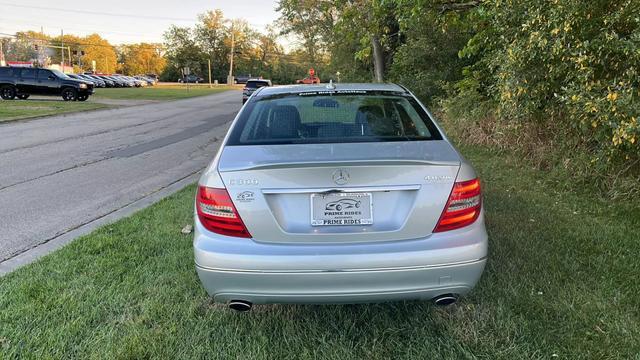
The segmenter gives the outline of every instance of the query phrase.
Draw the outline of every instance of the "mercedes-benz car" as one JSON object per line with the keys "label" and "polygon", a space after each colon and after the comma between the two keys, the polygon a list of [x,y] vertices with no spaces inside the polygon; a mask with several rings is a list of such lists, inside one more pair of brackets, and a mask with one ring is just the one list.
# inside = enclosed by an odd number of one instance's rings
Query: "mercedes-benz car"
{"label": "mercedes-benz car", "polygon": [[255,304],[288,303],[357,303],[416,299],[431,300],[440,305],[451,304],[474,287],[481,276],[487,260],[488,239],[484,223],[480,181],[471,164],[456,150],[425,106],[407,88],[392,84],[323,84],[258,88],[235,118],[216,156],[200,178],[195,201],[194,251],[196,270],[204,287],[216,302],[226,303],[234,310],[248,310]]}

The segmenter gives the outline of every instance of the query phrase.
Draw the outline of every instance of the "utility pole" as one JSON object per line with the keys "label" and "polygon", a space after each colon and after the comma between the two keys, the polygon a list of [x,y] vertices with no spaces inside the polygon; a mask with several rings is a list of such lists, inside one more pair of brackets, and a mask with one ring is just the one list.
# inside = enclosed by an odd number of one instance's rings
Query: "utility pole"
{"label": "utility pole", "polygon": [[4,54],[3,49],[3,41],[4,40],[0,39],[0,66],[4,66],[5,64]]}
{"label": "utility pole", "polygon": [[62,55],[61,60],[61,64],[62,68],[61,70],[64,74],[64,65],[65,62],[64,57],[64,37],[63,39],[64,34],[62,28],[61,31],[61,53]]}
{"label": "utility pole", "polygon": [[227,85],[231,85],[234,83],[233,74],[233,64],[235,49],[234,28],[233,24],[232,23],[231,32],[231,45],[230,64],[229,73],[227,81]]}
{"label": "utility pole", "polygon": [[209,88],[213,87],[212,86],[212,82],[211,75],[212,77],[211,68],[211,61],[212,60],[208,59],[208,66]]}

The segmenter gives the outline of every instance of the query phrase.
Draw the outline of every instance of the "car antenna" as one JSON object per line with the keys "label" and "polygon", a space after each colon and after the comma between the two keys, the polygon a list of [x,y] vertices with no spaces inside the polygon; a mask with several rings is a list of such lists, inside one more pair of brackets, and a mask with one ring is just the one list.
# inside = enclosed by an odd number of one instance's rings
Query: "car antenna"
{"label": "car antenna", "polygon": [[326,87],[327,89],[331,90],[335,90],[336,88],[335,83],[334,85],[332,78],[329,83]]}

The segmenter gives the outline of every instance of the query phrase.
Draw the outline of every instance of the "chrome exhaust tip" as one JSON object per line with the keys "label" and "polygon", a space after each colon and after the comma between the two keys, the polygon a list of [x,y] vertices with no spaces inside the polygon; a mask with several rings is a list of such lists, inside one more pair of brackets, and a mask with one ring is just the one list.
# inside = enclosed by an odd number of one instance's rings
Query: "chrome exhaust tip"
{"label": "chrome exhaust tip", "polygon": [[438,306],[448,306],[456,303],[458,299],[458,295],[454,294],[445,294],[435,297],[433,300],[434,304]]}
{"label": "chrome exhaust tip", "polygon": [[252,306],[252,303],[247,301],[239,300],[233,300],[228,303],[228,307],[233,310],[240,312],[245,312],[251,310]]}

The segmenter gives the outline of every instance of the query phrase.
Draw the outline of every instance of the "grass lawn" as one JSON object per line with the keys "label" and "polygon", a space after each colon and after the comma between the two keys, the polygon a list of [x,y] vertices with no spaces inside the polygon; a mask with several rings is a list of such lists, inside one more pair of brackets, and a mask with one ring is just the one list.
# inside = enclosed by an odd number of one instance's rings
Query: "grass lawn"
{"label": "grass lawn", "polygon": [[109,107],[107,105],[89,102],[67,102],[55,99],[48,100],[14,100],[10,101],[4,100],[0,100],[0,122],[12,120],[68,113],[99,109]]}
{"label": "grass lawn", "polygon": [[207,86],[198,85],[196,86],[190,85],[188,91],[186,85],[158,85],[158,86],[139,88],[104,88],[96,89],[95,96],[99,98],[119,99],[142,100],[167,100],[180,99],[208,95],[234,89],[233,87],[222,85],[214,86],[212,89]]}
{"label": "grass lawn", "polygon": [[462,150],[476,166],[483,179],[490,244],[490,260],[478,287],[457,305],[439,309],[426,302],[333,306],[306,306],[296,305],[256,306],[251,313],[235,313],[220,305],[212,304],[200,286],[193,266],[191,236],[180,234],[181,227],[192,222],[194,185],[131,217],[102,228],[37,262],[0,279],[0,358],[200,358],[223,359],[456,359],[467,358],[640,359],[640,240],[640,207],[636,204],[610,204],[585,191],[581,194],[563,192],[542,172],[532,170],[522,160],[479,147],[467,147]]}

